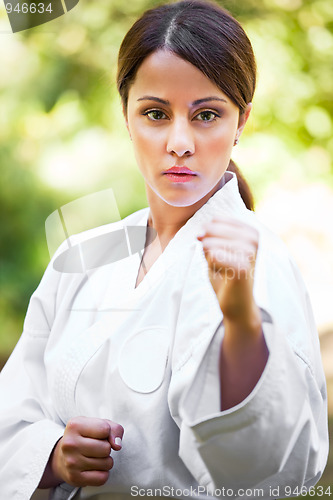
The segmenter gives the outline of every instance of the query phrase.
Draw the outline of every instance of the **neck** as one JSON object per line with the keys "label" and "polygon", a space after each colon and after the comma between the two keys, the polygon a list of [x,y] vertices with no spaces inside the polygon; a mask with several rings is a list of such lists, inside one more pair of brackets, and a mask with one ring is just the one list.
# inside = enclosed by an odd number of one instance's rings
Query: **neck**
{"label": "neck", "polygon": [[170,205],[162,199],[148,186],[146,187],[147,191],[147,195],[150,211],[148,221],[148,225],[156,230],[160,242],[163,249],[168,243],[188,220],[196,213],[221,186],[219,182],[207,195],[192,205],[180,207]]}
{"label": "neck", "polygon": [[189,210],[193,207],[174,207],[164,203],[164,209],[162,204],[158,204],[158,206],[154,203],[149,203],[150,207],[150,211],[148,221],[148,225],[156,230],[162,247],[164,248],[168,242],[172,239],[179,230],[195,212],[195,210]]}

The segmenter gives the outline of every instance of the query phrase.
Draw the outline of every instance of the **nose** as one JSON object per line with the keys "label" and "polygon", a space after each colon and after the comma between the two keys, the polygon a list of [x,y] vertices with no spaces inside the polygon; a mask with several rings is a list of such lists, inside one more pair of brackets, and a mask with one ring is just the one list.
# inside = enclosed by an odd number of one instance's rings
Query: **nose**
{"label": "nose", "polygon": [[173,154],[177,155],[179,157],[192,155],[195,151],[195,147],[193,133],[190,126],[187,121],[183,120],[174,120],[174,122],[170,124],[167,143],[167,152]]}

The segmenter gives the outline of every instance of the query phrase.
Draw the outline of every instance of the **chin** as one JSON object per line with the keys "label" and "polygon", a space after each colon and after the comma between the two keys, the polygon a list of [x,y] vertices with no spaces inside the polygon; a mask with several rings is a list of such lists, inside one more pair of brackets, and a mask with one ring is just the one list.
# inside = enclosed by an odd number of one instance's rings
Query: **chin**
{"label": "chin", "polygon": [[184,192],[183,196],[177,195],[178,196],[173,196],[165,197],[161,196],[161,199],[170,206],[182,208],[188,207],[194,205],[204,198],[205,194],[201,196],[194,196],[193,193],[189,193],[187,196]]}
{"label": "chin", "polygon": [[183,185],[173,186],[172,189],[157,189],[156,186],[146,185],[153,196],[157,197],[168,205],[173,207],[177,207],[182,208],[189,207],[200,203],[200,205],[204,204],[211,195],[216,190],[214,186],[206,185],[205,187],[201,186],[201,189],[197,189],[189,188]]}

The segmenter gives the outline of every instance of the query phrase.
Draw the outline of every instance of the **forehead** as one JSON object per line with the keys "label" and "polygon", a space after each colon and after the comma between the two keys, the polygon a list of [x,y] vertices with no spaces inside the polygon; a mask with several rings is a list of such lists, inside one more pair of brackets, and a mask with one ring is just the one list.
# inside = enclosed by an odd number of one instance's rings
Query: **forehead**
{"label": "forehead", "polygon": [[192,100],[213,94],[227,99],[227,96],[202,72],[195,66],[173,53],[169,51],[161,49],[153,53],[146,58],[138,69],[135,79],[129,90],[129,97],[139,97],[144,94],[167,98],[170,94],[183,95],[188,96]]}

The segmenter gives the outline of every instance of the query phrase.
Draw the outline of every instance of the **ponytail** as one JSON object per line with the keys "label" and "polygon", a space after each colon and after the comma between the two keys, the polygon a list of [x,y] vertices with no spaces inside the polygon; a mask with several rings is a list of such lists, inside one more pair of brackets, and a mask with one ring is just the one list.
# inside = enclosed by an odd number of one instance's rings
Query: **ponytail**
{"label": "ponytail", "polygon": [[236,165],[231,159],[227,170],[236,174],[237,179],[238,183],[239,192],[244,203],[249,210],[254,211],[254,200],[253,195],[249,186],[247,182],[240,171]]}

